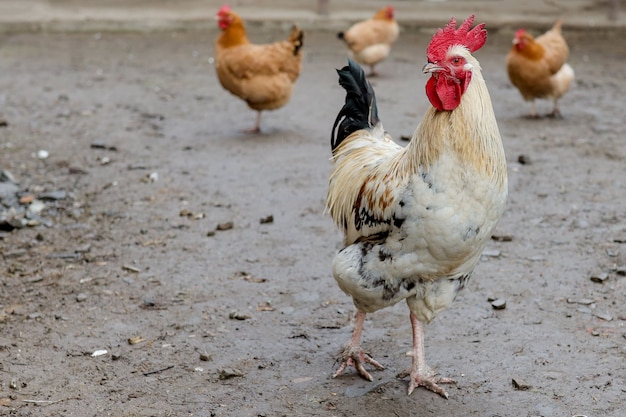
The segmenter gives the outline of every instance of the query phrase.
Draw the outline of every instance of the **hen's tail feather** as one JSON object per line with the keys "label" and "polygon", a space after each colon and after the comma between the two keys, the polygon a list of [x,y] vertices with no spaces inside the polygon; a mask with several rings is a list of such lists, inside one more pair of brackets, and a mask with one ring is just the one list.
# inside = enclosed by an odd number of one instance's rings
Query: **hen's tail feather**
{"label": "hen's tail feather", "polygon": [[364,71],[360,66],[350,59],[348,59],[348,65],[337,71],[339,78],[339,83],[346,91],[345,103],[335,120],[331,134],[331,147],[333,151],[341,144],[344,139],[357,130],[374,128],[380,121],[378,115],[375,93],[370,84],[366,79]]}
{"label": "hen's tail feather", "polygon": [[562,18],[558,18],[554,23],[552,29],[552,30],[556,31],[560,33],[562,28]]}
{"label": "hen's tail feather", "polygon": [[304,33],[298,26],[294,25],[293,26],[288,40],[294,45],[293,56],[297,56],[299,52],[303,45],[303,39]]}

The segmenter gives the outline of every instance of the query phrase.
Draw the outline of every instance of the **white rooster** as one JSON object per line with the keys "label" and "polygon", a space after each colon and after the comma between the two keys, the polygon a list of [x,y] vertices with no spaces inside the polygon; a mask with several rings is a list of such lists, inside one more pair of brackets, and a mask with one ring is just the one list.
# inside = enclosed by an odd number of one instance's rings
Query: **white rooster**
{"label": "white rooster", "polygon": [[352,297],[357,310],[352,338],[342,352],[342,363],[335,377],[352,365],[366,379],[373,380],[363,364],[384,367],[361,350],[360,339],[366,314],[395,304],[405,299],[408,305],[413,334],[412,367],[405,373],[410,375],[409,394],[418,386],[423,386],[447,398],[448,393],[437,384],[454,382],[450,378],[437,377],[425,361],[423,323],[428,323],[441,311],[450,305],[470,277],[483,250],[502,214],[507,196],[507,173],[504,151],[489,95],[479,64],[472,54],[485,44],[487,33],[482,23],[471,29],[474,20],[472,15],[457,29],[455,19],[434,34],[427,50],[428,62],[422,71],[431,75],[426,85],[426,93],[432,105],[417,128],[409,145],[403,148],[392,141],[379,120],[374,93],[361,68],[354,62],[338,71],[340,83],[347,93],[345,103],[335,122],[331,141],[334,165],[329,184],[327,207],[336,224],[345,234],[344,246],[331,263],[333,274],[341,289]]}

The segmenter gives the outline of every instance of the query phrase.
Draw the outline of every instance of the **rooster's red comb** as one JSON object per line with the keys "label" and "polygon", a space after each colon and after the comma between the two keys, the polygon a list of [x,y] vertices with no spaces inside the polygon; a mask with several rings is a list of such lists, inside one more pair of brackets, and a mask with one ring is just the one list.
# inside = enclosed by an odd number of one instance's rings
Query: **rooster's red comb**
{"label": "rooster's red comb", "polygon": [[429,62],[433,62],[442,60],[450,47],[454,45],[461,45],[466,47],[470,52],[474,52],[482,47],[486,41],[487,35],[484,22],[471,29],[474,19],[473,13],[461,25],[457,30],[456,27],[456,19],[452,17],[448,24],[443,29],[439,28],[434,35],[427,49],[427,57]]}

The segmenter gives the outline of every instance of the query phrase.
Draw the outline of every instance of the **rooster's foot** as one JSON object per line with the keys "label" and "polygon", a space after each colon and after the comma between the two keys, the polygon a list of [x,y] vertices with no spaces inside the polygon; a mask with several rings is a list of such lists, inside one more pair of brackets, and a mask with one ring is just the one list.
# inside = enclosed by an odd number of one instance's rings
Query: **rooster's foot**
{"label": "rooster's foot", "polygon": [[411,368],[398,375],[398,378],[403,378],[410,375],[410,380],[408,390],[408,396],[418,387],[421,386],[440,395],[448,400],[448,394],[445,389],[439,386],[438,384],[444,384],[457,383],[454,379],[438,376],[429,368],[425,370],[420,370]]}
{"label": "rooster's foot", "polygon": [[341,360],[342,362],[339,368],[332,377],[334,378],[340,375],[349,365],[355,368],[361,376],[369,381],[373,381],[373,379],[369,372],[364,368],[364,364],[368,363],[379,369],[383,369],[385,367],[375,360],[368,354],[362,351],[361,346],[356,346],[347,345],[344,349],[341,355]]}

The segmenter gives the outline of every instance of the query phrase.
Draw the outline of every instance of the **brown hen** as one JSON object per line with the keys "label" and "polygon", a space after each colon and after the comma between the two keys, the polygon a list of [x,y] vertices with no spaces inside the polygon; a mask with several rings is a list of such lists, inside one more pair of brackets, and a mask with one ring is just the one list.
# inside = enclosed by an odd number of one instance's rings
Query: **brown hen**
{"label": "brown hen", "polygon": [[250,108],[257,111],[255,126],[247,132],[254,133],[260,132],[260,123],[261,111],[278,109],[286,104],[291,96],[294,84],[298,78],[301,71],[303,32],[295,24],[287,40],[270,44],[260,45],[253,44],[248,40],[242,19],[227,6],[222,6],[217,14],[218,24],[222,31],[215,44],[215,66],[218,78],[223,87],[246,102]]}
{"label": "brown hen", "polygon": [[523,29],[518,30],[513,41],[513,45],[506,59],[508,75],[513,85],[518,88],[524,100],[531,102],[531,112],[530,117],[537,118],[534,100],[540,98],[548,98],[553,100],[553,109],[549,116],[554,117],[560,117],[561,113],[558,107],[558,101],[569,89],[574,79],[574,72],[570,65],[566,63],[569,53],[569,48],[561,32],[562,20],[558,19],[550,30],[535,39],[535,38]]}

